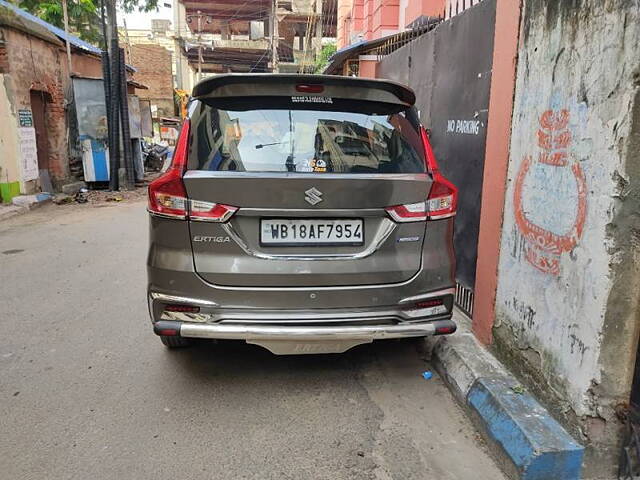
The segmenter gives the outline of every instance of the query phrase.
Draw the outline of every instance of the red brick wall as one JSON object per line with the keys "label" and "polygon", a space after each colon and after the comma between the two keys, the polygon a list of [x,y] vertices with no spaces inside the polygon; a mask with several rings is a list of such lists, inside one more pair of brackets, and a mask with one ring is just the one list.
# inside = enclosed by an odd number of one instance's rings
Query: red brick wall
{"label": "red brick wall", "polygon": [[7,47],[2,30],[0,30],[0,74],[5,73],[9,73],[9,65]]}
{"label": "red brick wall", "polygon": [[67,125],[64,100],[64,92],[69,83],[68,68],[64,49],[60,46],[54,45],[39,39],[14,30],[5,28],[3,31],[9,70],[9,93],[13,103],[12,108],[16,113],[20,109],[31,109],[30,98],[30,90],[38,90],[46,92],[49,100],[46,107],[46,125],[48,137],[50,175],[54,181],[62,181],[69,176],[67,141],[66,135]]}
{"label": "red brick wall", "polygon": [[149,90],[137,90],[137,93],[141,99],[149,99],[152,105],[158,105],[159,116],[174,116],[173,88],[172,61],[171,52],[162,46],[156,45],[132,45],[130,49],[130,57],[127,62],[138,70],[134,75],[135,80],[149,87]]}
{"label": "red brick wall", "polygon": [[91,55],[84,54],[72,53],[72,62],[73,72],[81,76],[100,78],[103,76],[102,67],[102,61],[100,57]]}

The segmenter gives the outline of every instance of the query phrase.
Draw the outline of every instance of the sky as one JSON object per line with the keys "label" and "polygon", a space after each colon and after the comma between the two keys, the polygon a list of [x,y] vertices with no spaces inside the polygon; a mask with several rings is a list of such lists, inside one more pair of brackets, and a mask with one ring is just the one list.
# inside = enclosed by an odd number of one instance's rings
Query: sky
{"label": "sky", "polygon": [[158,5],[159,5],[158,10],[144,13],[138,12],[129,13],[127,14],[121,11],[118,12],[118,25],[123,27],[123,17],[126,18],[127,28],[132,29],[151,29],[151,19],[170,19],[173,23],[173,10],[164,6],[173,4],[172,0],[159,0]]}

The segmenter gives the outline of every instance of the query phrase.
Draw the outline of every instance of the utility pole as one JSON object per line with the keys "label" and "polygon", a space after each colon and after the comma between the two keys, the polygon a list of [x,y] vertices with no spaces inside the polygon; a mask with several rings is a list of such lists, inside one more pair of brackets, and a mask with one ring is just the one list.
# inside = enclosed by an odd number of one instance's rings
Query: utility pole
{"label": "utility pole", "polygon": [[127,55],[126,56],[127,61],[131,62],[131,47],[126,20],[126,17],[123,16],[123,24],[125,32],[125,39],[127,47],[126,50]]}
{"label": "utility pole", "polygon": [[72,60],[69,40],[68,39],[69,32],[68,21],[68,17],[67,0],[62,0],[63,12],[64,30],[67,37],[65,38],[67,58],[68,61],[69,75],[73,74],[72,67]]}
{"label": "utility pole", "polygon": [[277,49],[279,41],[279,33],[277,13],[277,0],[272,0],[272,8],[270,21],[272,56],[272,73],[279,73],[278,58],[278,53]]}
{"label": "utility pole", "polygon": [[315,54],[316,62],[320,57],[322,49],[323,27],[323,16],[322,12],[323,4],[322,0],[315,0],[316,12],[316,43],[315,47],[316,55]]}
{"label": "utility pole", "polygon": [[185,89],[184,84],[182,58],[180,40],[183,36],[181,32],[182,28],[182,23],[181,18],[182,8],[178,2],[175,1],[173,11],[173,21],[175,32],[173,40],[174,44],[176,67],[176,81],[178,89]]}
{"label": "utility pole", "polygon": [[198,81],[200,81],[202,77],[202,46],[201,41],[202,35],[201,37],[202,25],[202,18],[201,11],[197,10],[197,18],[198,26],[197,24],[198,36]]}
{"label": "utility pole", "polygon": [[[124,55],[119,46],[117,23],[116,0],[106,0],[106,14],[108,26],[109,45],[108,58],[107,75],[103,75],[103,81],[110,83],[104,88],[109,97],[106,107],[108,111],[109,160],[110,190],[118,190],[122,187],[133,188],[134,181],[133,168],[133,159],[130,141],[128,119],[128,102],[126,72]],[[124,159],[121,163],[121,145],[123,147]]]}
{"label": "utility pole", "polygon": [[198,65],[197,80],[200,81],[202,76],[202,65],[203,61],[202,50],[202,20],[204,19],[207,24],[212,23],[212,17],[209,15],[203,14],[199,9],[196,14],[187,16],[187,23],[191,24],[194,18],[197,21],[196,30],[198,45]]}
{"label": "utility pole", "polygon": [[105,0],[107,22],[108,26],[107,31],[109,39],[107,46],[108,50],[109,64],[109,85],[108,89],[110,98],[109,102],[106,106],[108,111],[109,147],[110,189],[113,191],[119,190],[120,160],[120,124],[119,120],[120,112],[119,104],[121,100],[120,96],[119,65],[119,51],[117,27],[116,0]]}
{"label": "utility pole", "polygon": [[106,17],[105,0],[100,0],[100,11],[101,23],[104,45],[104,51],[107,51],[109,47],[109,34],[107,30]]}

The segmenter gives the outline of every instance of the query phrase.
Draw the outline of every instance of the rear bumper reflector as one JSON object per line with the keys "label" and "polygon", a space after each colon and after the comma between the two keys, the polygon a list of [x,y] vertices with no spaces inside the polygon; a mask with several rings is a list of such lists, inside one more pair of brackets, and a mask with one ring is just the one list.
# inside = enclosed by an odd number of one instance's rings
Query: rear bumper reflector
{"label": "rear bumper reflector", "polygon": [[414,324],[381,325],[363,326],[327,326],[317,327],[295,326],[200,324],[161,320],[154,323],[154,332],[160,336],[163,332],[177,330],[182,337],[216,339],[228,339],[254,341],[277,340],[316,341],[329,340],[358,340],[369,341],[385,339],[416,337],[449,334],[456,331],[456,324],[451,320],[438,320],[426,323]]}

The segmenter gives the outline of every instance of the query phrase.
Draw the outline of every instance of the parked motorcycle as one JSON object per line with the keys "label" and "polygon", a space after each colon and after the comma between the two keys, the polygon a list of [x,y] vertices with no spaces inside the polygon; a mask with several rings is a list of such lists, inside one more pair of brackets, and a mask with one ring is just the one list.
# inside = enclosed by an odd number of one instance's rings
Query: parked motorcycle
{"label": "parked motorcycle", "polygon": [[161,171],[170,155],[170,147],[154,143],[143,141],[142,144],[142,154],[145,171]]}

